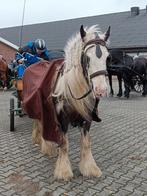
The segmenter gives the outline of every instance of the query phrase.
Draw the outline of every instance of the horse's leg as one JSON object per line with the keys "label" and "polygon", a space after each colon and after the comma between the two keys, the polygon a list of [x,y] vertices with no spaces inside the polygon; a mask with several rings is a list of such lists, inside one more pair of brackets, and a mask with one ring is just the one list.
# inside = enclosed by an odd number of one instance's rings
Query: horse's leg
{"label": "horse's leg", "polygon": [[7,81],[4,81],[4,90],[7,90]]}
{"label": "horse's leg", "polygon": [[81,143],[80,160],[79,169],[83,176],[87,176],[89,177],[91,176],[100,177],[102,173],[101,171],[96,164],[96,163],[93,157],[91,150],[91,145],[89,131],[91,123],[87,122],[86,121],[81,131]]}
{"label": "horse's leg", "polygon": [[117,95],[119,97],[123,96],[122,95],[122,76],[119,74],[117,75],[119,87],[119,91]]}
{"label": "horse's leg", "polygon": [[7,90],[7,73],[3,72],[1,75],[1,76],[3,83],[3,89],[6,90]]}
{"label": "horse's leg", "polygon": [[130,90],[130,82],[132,78],[130,78],[132,77],[128,75],[130,74],[123,74],[124,85],[125,89],[124,93],[124,97],[129,98]]}
{"label": "horse's leg", "polygon": [[4,90],[7,90],[7,81],[6,80],[2,80],[2,86]]}
{"label": "horse's leg", "polygon": [[39,120],[34,120],[33,123],[32,139],[33,144],[41,145],[41,122],[40,124]]}
{"label": "horse's leg", "polygon": [[110,89],[110,95],[113,96],[114,94],[113,88],[112,85],[112,76],[109,72],[108,74],[109,83]]}
{"label": "horse's leg", "polygon": [[147,95],[147,64],[146,62],[145,71],[143,83],[143,91],[142,95],[145,96]]}
{"label": "horse's leg", "polygon": [[71,167],[71,166],[68,155],[68,150],[69,146],[67,134],[66,133],[63,137],[63,142],[61,146],[59,148],[59,153],[54,173],[55,178],[58,179],[68,180],[73,177],[73,173]]}
{"label": "horse's leg", "polygon": [[125,90],[124,93],[124,97],[129,98],[130,94],[130,90],[129,85],[128,83],[124,82],[124,86]]}
{"label": "horse's leg", "polygon": [[[147,79],[145,79],[144,86],[144,92],[145,96],[144,94],[145,97],[147,94]],[[147,76],[146,75],[146,77],[147,77]]]}
{"label": "horse's leg", "polygon": [[46,154],[50,156],[58,154],[57,153],[57,149],[54,143],[46,140],[42,137],[42,125],[40,121],[38,120],[34,120],[33,124],[33,128],[32,137],[33,144],[37,144],[40,145],[41,149],[41,152],[44,154]]}
{"label": "horse's leg", "polygon": [[92,113],[92,120],[97,122],[101,122],[101,120],[98,115],[98,110],[99,98],[97,98],[95,99],[95,103]]}
{"label": "horse's leg", "polygon": [[147,80],[143,80],[142,82],[143,86],[143,90],[142,95],[145,96],[147,95]]}
{"label": "horse's leg", "polygon": [[42,153],[47,155],[50,156],[56,156],[57,154],[57,145],[53,142],[46,140],[41,136],[41,151]]}

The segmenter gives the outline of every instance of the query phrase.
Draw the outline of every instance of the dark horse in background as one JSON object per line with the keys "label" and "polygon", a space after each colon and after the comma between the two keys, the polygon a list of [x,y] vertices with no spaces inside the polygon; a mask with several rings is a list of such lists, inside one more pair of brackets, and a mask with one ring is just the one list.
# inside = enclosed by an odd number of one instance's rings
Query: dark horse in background
{"label": "dark horse in background", "polygon": [[139,80],[143,86],[142,95],[145,96],[147,95],[147,59],[144,57],[138,57],[134,59],[133,65],[132,69],[129,70],[129,69],[123,74],[123,78],[125,87],[125,95],[128,99],[129,98],[129,94],[131,90],[131,86],[133,83],[133,77],[134,79],[137,75]]}
{"label": "dark horse in background", "polygon": [[123,93],[122,88],[122,79],[124,82],[124,89],[125,87],[124,96],[127,98],[129,98],[129,96],[131,89],[134,89],[134,83],[133,79],[137,77],[139,79],[143,86],[143,90],[142,95],[147,95],[147,59],[144,57],[138,57],[134,59],[133,58],[133,57],[126,54],[122,51],[117,49],[112,49],[110,52],[110,57],[108,58],[107,65],[108,76],[109,80],[110,88],[110,94],[113,96],[114,93],[112,85],[112,75],[116,75],[118,79],[119,87],[119,91],[117,95],[119,97],[121,97]]}

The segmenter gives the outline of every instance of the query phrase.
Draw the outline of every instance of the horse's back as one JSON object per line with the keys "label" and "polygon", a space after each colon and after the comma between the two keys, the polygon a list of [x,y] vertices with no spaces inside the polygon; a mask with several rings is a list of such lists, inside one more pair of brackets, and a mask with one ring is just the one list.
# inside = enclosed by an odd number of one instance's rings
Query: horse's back
{"label": "horse's back", "polygon": [[147,73],[147,58],[143,57],[138,57],[134,59],[134,67],[135,71],[136,71],[141,74],[143,74]]}
{"label": "horse's back", "polygon": [[139,65],[143,65],[144,66],[145,65],[146,67],[147,63],[147,58],[143,57],[138,57],[134,59],[134,64]]}

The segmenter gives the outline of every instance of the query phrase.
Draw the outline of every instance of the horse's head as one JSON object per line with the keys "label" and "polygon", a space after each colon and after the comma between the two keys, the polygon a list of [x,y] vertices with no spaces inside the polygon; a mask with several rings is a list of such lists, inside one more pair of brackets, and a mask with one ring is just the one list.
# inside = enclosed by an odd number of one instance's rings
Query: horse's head
{"label": "horse's head", "polygon": [[81,63],[83,70],[84,75],[88,83],[92,82],[92,83],[94,94],[97,97],[106,95],[107,88],[106,77],[105,78],[106,72],[106,68],[107,58],[109,55],[108,49],[107,49],[106,45],[106,41],[108,40],[110,33],[110,26],[107,31],[104,35],[98,35],[98,32],[93,32],[93,35],[90,35],[90,33],[88,31],[84,30],[83,26],[81,26],[80,31],[80,33],[82,41],[82,48]]}

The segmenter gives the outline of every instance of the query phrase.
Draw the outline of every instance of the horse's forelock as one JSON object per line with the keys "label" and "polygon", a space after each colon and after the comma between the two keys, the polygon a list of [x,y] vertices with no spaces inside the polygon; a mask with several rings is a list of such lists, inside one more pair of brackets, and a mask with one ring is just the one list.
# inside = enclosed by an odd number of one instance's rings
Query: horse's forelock
{"label": "horse's forelock", "polygon": [[[80,32],[78,32],[69,39],[64,49],[65,53],[65,71],[68,70],[69,70],[73,67],[71,66],[78,66],[80,64],[81,58],[82,48],[84,43],[83,42],[80,35]],[[86,37],[85,35],[84,41],[87,42],[92,39],[96,38],[96,34],[98,35],[100,39],[102,39],[104,38],[104,34],[102,34],[98,26],[99,25],[94,25],[90,27],[85,27],[84,29],[86,32]]]}

